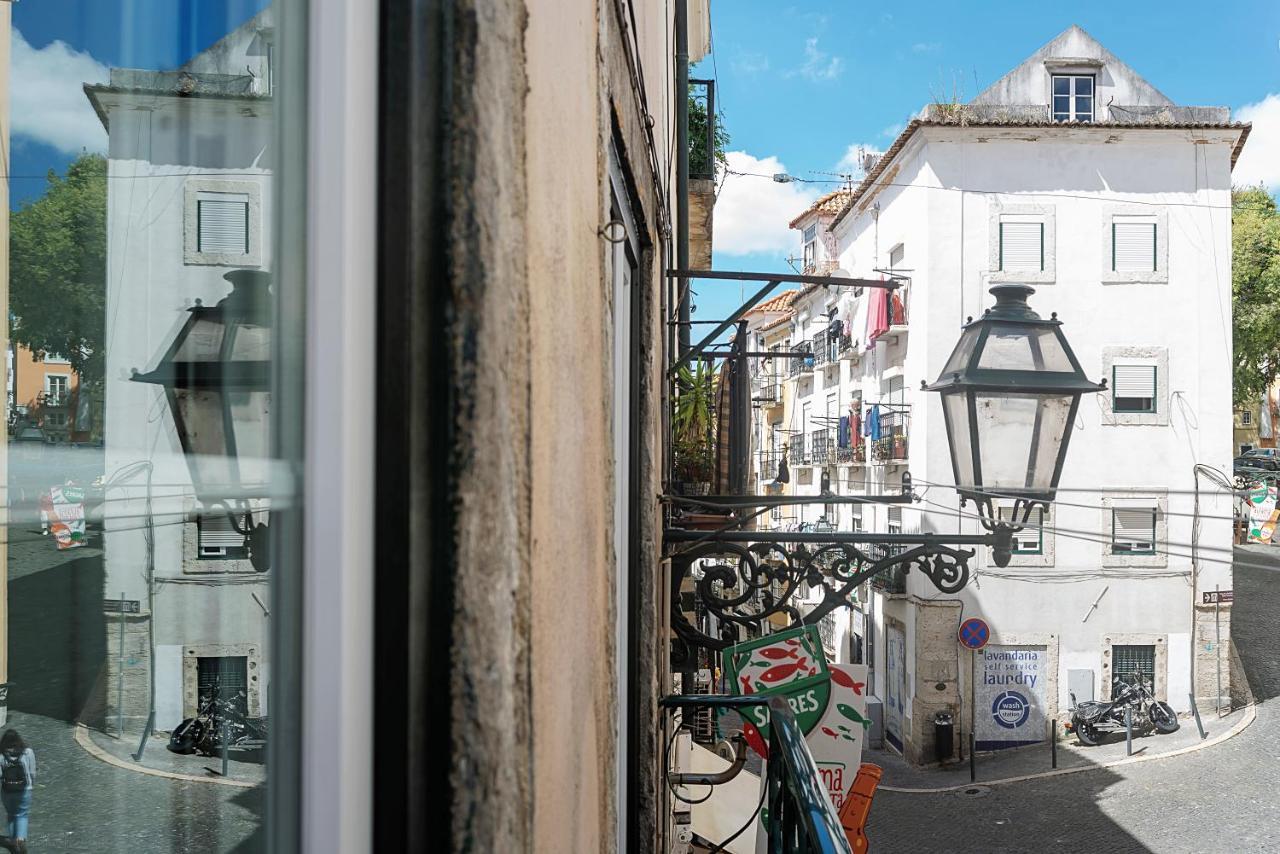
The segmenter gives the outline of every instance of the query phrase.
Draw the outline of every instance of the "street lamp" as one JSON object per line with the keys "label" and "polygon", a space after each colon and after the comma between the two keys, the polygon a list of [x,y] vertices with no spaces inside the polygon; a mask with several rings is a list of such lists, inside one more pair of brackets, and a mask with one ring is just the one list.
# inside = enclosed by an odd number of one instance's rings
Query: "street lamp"
{"label": "street lamp", "polygon": [[[985,528],[993,532],[1003,527],[993,507],[993,498],[1013,499],[1012,526],[1024,525],[1035,506],[1046,508],[1055,496],[1080,396],[1106,388],[1087,379],[1064,335],[1055,314],[1045,321],[1028,306],[1027,299],[1035,290],[1024,284],[1003,284],[990,288],[997,304],[966,325],[938,380],[926,389],[940,392],[956,487],[963,501],[974,500]],[[1009,554],[997,546],[995,557],[1000,566],[1007,565]]]}
{"label": "street lamp", "polygon": [[[270,369],[273,324],[269,273],[241,268],[223,276],[232,284],[232,292],[211,308],[198,302],[155,369],[145,374],[135,371],[131,380],[164,386],[197,497],[207,507],[223,506],[237,532],[246,537],[251,563],[259,572],[269,569],[267,524],[254,522],[251,508],[239,496],[249,487],[266,484],[269,453]],[[232,501],[240,503],[238,514],[231,511]]]}

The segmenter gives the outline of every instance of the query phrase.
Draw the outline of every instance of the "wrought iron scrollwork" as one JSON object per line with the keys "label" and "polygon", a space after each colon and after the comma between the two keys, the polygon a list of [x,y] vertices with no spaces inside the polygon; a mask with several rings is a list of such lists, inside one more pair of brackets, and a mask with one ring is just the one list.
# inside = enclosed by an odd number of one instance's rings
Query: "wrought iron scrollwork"
{"label": "wrought iron scrollwork", "polygon": [[[673,556],[672,593],[672,628],[690,646],[721,650],[738,641],[747,627],[758,633],[764,624],[782,616],[788,625],[817,622],[837,608],[849,605],[857,587],[880,572],[895,566],[919,569],[942,593],[956,593],[969,582],[969,561],[975,552],[933,543],[918,545],[896,554],[871,553],[852,543],[814,544],[738,543],[713,540],[693,546]],[[813,600],[813,591],[822,591],[818,602],[802,614],[797,604],[800,591],[807,590],[806,600]],[[681,593],[692,594],[694,608],[682,607]],[[714,617],[715,629],[705,617]]]}

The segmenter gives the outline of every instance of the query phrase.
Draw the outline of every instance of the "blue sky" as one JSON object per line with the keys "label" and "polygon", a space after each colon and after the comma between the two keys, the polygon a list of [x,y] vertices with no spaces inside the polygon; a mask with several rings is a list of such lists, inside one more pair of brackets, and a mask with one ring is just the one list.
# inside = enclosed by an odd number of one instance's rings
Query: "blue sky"
{"label": "blue sky", "polygon": [[[852,148],[884,149],[909,117],[937,96],[969,100],[1071,24],[1078,24],[1178,104],[1228,106],[1256,123],[1248,147],[1271,150],[1271,172],[1255,176],[1273,186],[1280,185],[1280,4],[1274,0],[1249,0],[1212,8],[1182,0],[1159,3],[1074,2],[1067,4],[919,2],[894,7],[835,2],[784,4],[754,0],[712,1],[713,54],[697,66],[692,76],[718,79],[717,96],[741,171],[785,171],[802,178],[831,178],[819,172],[843,170],[841,163]],[[830,184],[781,185],[758,178],[727,176],[727,182],[742,182],[736,191],[727,183],[716,210],[716,268],[769,271],[788,270],[784,258],[798,253],[798,238],[785,223]],[[739,286],[702,283],[694,287],[700,317],[724,316],[736,306]],[[762,245],[770,247],[762,252],[732,251]]]}
{"label": "blue sky", "polygon": [[15,206],[42,193],[49,168],[61,172],[82,149],[103,150],[105,135],[80,87],[85,82],[105,80],[108,67],[171,69],[181,64],[265,7],[265,0],[33,0],[13,4],[14,35],[11,80],[11,115],[13,126],[11,162],[11,203]]}

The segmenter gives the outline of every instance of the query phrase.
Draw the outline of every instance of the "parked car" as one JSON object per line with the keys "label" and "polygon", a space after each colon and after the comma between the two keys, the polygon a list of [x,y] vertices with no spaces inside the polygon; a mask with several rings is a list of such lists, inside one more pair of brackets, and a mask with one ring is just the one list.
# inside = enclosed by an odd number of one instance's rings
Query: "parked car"
{"label": "parked car", "polygon": [[1276,448],[1255,447],[1243,452],[1240,458],[1257,459],[1265,459],[1280,463],[1280,449]]}

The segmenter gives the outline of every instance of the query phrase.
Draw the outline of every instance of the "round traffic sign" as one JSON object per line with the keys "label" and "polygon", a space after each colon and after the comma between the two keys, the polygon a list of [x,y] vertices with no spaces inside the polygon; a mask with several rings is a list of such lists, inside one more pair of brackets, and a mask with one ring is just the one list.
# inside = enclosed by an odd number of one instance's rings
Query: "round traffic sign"
{"label": "round traffic sign", "polygon": [[990,630],[988,624],[980,618],[970,618],[962,623],[958,632],[958,639],[961,644],[969,649],[976,650],[983,649],[990,639]]}

